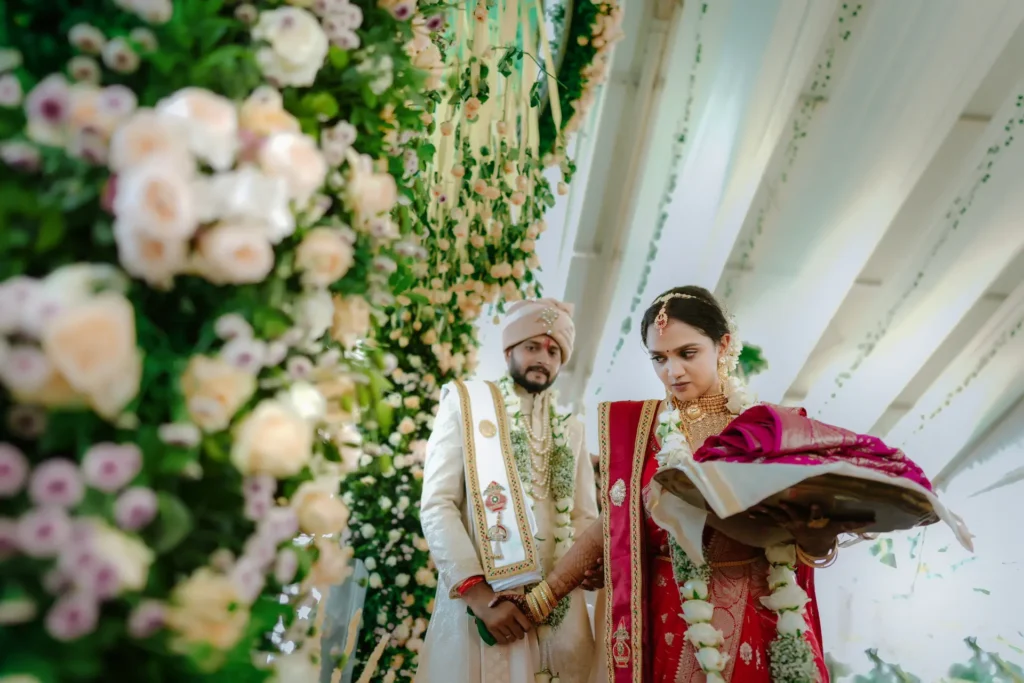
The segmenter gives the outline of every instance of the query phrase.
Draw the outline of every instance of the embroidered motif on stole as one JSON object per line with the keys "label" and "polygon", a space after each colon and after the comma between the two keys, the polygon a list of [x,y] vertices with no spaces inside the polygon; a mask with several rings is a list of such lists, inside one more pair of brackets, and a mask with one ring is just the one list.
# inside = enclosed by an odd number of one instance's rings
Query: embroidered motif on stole
{"label": "embroidered motif on stole", "polygon": [[[485,579],[498,592],[541,581],[538,553],[534,539],[537,529],[531,508],[532,502],[523,490],[512,452],[507,413],[499,388],[494,383],[474,381],[469,382],[455,381],[460,401],[467,491],[471,516],[477,535]],[[476,427],[478,419],[481,426],[488,423],[497,425],[496,439],[484,434],[488,429]]]}

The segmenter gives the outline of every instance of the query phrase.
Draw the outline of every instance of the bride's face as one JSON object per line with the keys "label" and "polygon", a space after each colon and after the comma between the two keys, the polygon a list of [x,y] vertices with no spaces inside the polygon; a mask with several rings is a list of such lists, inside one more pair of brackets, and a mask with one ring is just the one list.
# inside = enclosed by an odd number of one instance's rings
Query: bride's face
{"label": "bride's face", "polygon": [[682,321],[671,319],[662,332],[654,324],[647,330],[647,345],[654,370],[670,394],[680,401],[689,401],[707,394],[717,394],[721,389],[721,382],[718,375],[718,358],[728,347],[730,340],[727,334],[717,346],[708,336]]}

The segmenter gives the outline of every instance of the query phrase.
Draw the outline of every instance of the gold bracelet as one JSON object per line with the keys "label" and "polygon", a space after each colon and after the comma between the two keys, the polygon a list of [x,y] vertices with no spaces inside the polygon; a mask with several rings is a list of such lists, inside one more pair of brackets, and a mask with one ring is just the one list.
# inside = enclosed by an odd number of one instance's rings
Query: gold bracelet
{"label": "gold bracelet", "polygon": [[542,581],[535,589],[539,594],[549,611],[553,611],[557,605],[557,602],[554,598],[553,592],[546,581]]}
{"label": "gold bracelet", "polygon": [[531,593],[527,594],[526,599],[533,621],[538,625],[542,623],[546,617],[544,615],[538,603],[539,603],[538,599]]}
{"label": "gold bracelet", "polygon": [[802,563],[808,566],[821,569],[829,567],[834,564],[838,557],[838,538],[836,538],[833,543],[832,547],[827,554],[823,557],[811,555],[805,551],[798,545],[796,545],[796,552],[798,560]]}

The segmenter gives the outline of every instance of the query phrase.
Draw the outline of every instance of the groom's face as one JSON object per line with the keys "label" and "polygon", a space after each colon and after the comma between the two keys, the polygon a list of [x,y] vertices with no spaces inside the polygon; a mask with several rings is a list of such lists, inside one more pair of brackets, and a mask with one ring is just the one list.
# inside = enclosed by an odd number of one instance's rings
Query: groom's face
{"label": "groom's face", "polygon": [[550,387],[557,377],[561,364],[561,349],[552,338],[545,335],[539,335],[520,343],[506,352],[510,376],[519,385],[531,393],[539,393]]}

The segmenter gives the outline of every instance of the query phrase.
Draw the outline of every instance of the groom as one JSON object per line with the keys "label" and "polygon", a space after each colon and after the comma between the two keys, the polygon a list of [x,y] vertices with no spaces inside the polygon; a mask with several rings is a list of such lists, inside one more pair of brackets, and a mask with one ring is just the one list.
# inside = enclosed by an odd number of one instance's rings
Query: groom
{"label": "groom", "polygon": [[[593,636],[583,594],[579,590],[564,600],[541,627],[532,632],[530,619],[507,601],[491,607],[495,592],[520,592],[537,584],[572,544],[574,536],[598,519],[593,472],[579,421],[558,411],[551,387],[572,352],[575,333],[570,306],[549,298],[515,303],[508,311],[502,338],[509,375],[498,382],[472,381],[446,384],[428,445],[421,505],[422,529],[439,573],[439,587],[416,678],[417,683],[533,683],[536,678],[571,683],[587,683],[594,651]],[[495,644],[485,644],[477,618]]]}

